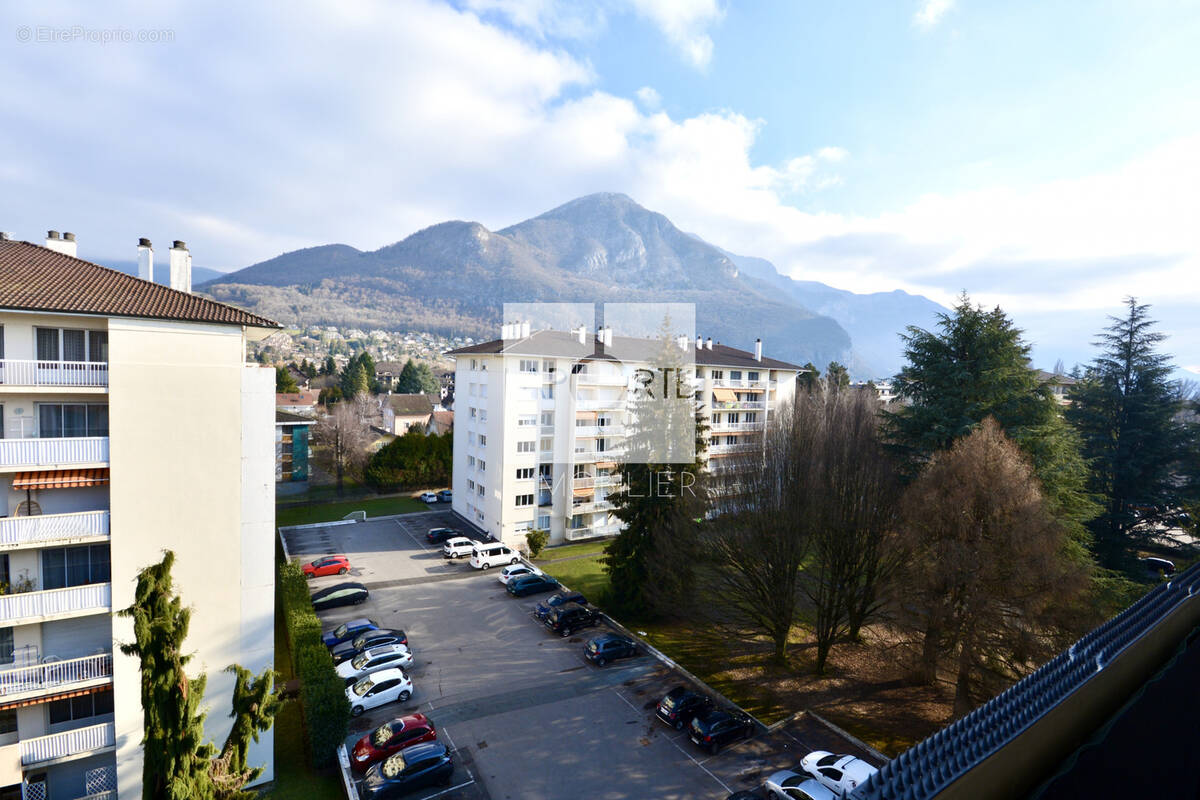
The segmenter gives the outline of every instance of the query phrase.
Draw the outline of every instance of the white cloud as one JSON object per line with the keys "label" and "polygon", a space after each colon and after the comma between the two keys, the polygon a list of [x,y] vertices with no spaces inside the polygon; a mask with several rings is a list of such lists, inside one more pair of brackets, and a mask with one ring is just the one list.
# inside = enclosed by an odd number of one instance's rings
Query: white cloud
{"label": "white cloud", "polygon": [[650,111],[654,111],[660,108],[662,99],[659,93],[653,87],[645,86],[638,89],[635,95],[644,108]]}
{"label": "white cloud", "polygon": [[708,33],[709,28],[719,22],[724,13],[717,0],[629,0],[637,13],[655,23],[668,39],[694,67],[703,68],[710,63],[713,52],[713,42]]}
{"label": "white cloud", "polygon": [[945,15],[954,5],[954,0],[921,0],[920,6],[914,16],[914,24],[923,29],[928,29],[937,25]]}

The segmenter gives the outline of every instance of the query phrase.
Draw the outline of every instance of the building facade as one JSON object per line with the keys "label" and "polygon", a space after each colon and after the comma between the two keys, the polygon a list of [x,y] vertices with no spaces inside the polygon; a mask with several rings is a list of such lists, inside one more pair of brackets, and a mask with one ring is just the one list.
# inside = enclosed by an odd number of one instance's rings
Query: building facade
{"label": "building facade", "polygon": [[316,424],[315,420],[296,414],[276,409],[275,428],[275,482],[283,483],[308,481],[310,475],[309,466],[311,427]]}
{"label": "building facade", "polygon": [[[650,365],[658,341],[613,336],[611,328],[590,336],[584,329],[568,332],[519,330],[505,338],[451,351],[456,361],[455,384],[458,392],[454,443],[453,510],[491,535],[511,545],[520,545],[529,529],[547,530],[551,545],[613,535],[621,529],[607,497],[619,486],[618,468],[630,422],[628,410],[634,395],[638,371]],[[774,410],[793,399],[800,366],[763,357],[760,342],[752,352],[698,339],[679,338],[680,359],[690,366],[686,380],[708,422],[706,461],[709,470],[718,471],[723,460],[762,447],[768,422]]]}
{"label": "building facade", "polygon": [[[269,320],[192,295],[186,269],[171,269],[173,289],[74,258],[73,248],[55,247],[53,238],[44,246],[0,239],[0,525],[0,756],[0,797],[137,800],[141,796],[143,722],[138,661],[120,654],[119,644],[133,641],[131,622],[114,614],[132,603],[137,571],[175,550],[174,583],[184,602],[194,608],[187,646],[194,654],[189,673],[208,673],[206,734],[219,745],[228,733],[232,678],[224,669],[235,662],[257,673],[273,665],[274,563],[273,370],[245,364],[246,345],[276,329]],[[269,731],[250,750],[250,763],[267,766],[263,779],[271,780],[273,737]],[[138,260],[154,264],[150,243],[144,240]]]}

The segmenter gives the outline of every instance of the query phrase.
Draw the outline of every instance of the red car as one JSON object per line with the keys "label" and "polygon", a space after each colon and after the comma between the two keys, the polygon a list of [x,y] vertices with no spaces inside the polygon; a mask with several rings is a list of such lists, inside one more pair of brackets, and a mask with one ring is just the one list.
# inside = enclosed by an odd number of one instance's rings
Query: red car
{"label": "red car", "polygon": [[350,563],[347,557],[343,555],[332,555],[320,558],[310,563],[303,565],[302,569],[306,577],[310,578],[331,575],[344,575],[350,570]]}
{"label": "red car", "polygon": [[386,758],[396,752],[415,744],[437,740],[437,734],[433,723],[423,714],[417,713],[404,716],[383,724],[355,744],[350,757],[352,769],[357,772],[363,772],[373,764]]}

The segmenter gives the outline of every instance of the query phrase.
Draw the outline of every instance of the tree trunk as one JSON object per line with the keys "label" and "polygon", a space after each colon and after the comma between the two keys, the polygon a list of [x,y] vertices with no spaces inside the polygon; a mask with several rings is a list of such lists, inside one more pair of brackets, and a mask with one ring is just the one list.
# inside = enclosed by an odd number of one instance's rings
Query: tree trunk
{"label": "tree trunk", "polygon": [[974,652],[973,629],[967,629],[962,637],[959,654],[953,715],[955,719],[962,717],[971,711],[973,707],[971,696],[971,676],[974,665]]}
{"label": "tree trunk", "polygon": [[781,633],[776,633],[774,637],[774,650],[773,657],[776,662],[782,665],[786,665],[788,660],[787,657],[787,650],[790,631],[784,631]]}
{"label": "tree trunk", "polygon": [[822,637],[817,639],[817,645],[816,662],[814,668],[815,674],[820,675],[824,674],[829,654],[833,643],[827,638]]}
{"label": "tree trunk", "polygon": [[932,685],[936,682],[937,674],[937,668],[940,652],[940,642],[943,632],[940,614],[934,612],[930,617],[925,632],[921,656],[914,674],[914,681],[922,685]]}

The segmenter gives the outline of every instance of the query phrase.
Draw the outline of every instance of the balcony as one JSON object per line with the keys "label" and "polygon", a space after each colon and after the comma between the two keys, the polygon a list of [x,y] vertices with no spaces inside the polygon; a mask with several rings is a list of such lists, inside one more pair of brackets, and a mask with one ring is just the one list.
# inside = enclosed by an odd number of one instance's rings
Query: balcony
{"label": "balcony", "polygon": [[576,405],[577,410],[607,410],[624,409],[626,405],[625,399],[623,398],[600,399],[590,398],[577,398]]}
{"label": "balcony", "polygon": [[735,380],[731,379],[712,379],[712,386],[715,388],[726,388],[756,391],[761,391],[775,386],[776,381],[739,379]]}
{"label": "balcony", "polygon": [[34,387],[72,387],[76,388],[97,387],[108,387],[108,362],[52,361],[0,359],[0,384],[7,386]]}
{"label": "balcony", "polygon": [[614,461],[622,458],[625,454],[625,450],[621,448],[599,451],[594,450],[574,451],[574,463],[591,463],[599,461]]}
{"label": "balcony", "polygon": [[576,426],[574,429],[576,438],[587,438],[615,436],[625,436],[625,429],[621,426]]}
{"label": "balcony", "polygon": [[571,510],[572,515],[596,513],[610,510],[614,507],[611,501],[605,500],[586,503],[576,503],[572,505]]}
{"label": "balcony", "polygon": [[621,529],[621,525],[617,523],[593,526],[582,528],[567,528],[565,532],[565,538],[569,541],[576,541],[615,535],[619,533]]}
{"label": "balcony", "polygon": [[766,406],[765,401],[717,401],[710,404],[713,410],[765,410]]}
{"label": "balcony", "polygon": [[107,464],[109,457],[109,437],[105,436],[90,437],[0,439],[0,468],[13,467],[55,467],[91,464]]}
{"label": "balcony", "polygon": [[109,722],[21,741],[21,762],[23,767],[90,755],[97,752],[115,747],[115,723]]}
{"label": "balcony", "polygon": [[579,373],[576,376],[579,384],[589,385],[612,386],[627,386],[628,382],[628,378],[623,375]]}
{"label": "balcony", "polygon": [[595,487],[616,486],[620,484],[621,480],[619,475],[607,475],[605,476],[588,476],[578,477],[573,479],[573,489],[579,489]]}
{"label": "balcony", "polygon": [[760,449],[762,445],[759,443],[748,443],[746,444],[730,444],[710,445],[707,449],[708,455],[726,455],[730,454],[751,452]]}
{"label": "balcony", "polygon": [[763,431],[765,423],[759,421],[757,422],[723,423],[711,424],[709,428],[711,433],[731,433],[752,432]]}
{"label": "balcony", "polygon": [[34,623],[47,620],[74,617],[97,613],[105,613],[111,610],[111,584],[107,582],[59,589],[25,592],[0,596],[0,619],[11,626]]}
{"label": "balcony", "polygon": [[22,517],[0,518],[0,550],[18,549],[43,546],[53,543],[66,543],[107,537],[110,532],[110,511],[95,511]]}
{"label": "balcony", "polygon": [[84,657],[29,666],[0,672],[0,700],[7,702],[69,689],[111,682],[113,667],[112,654],[104,653]]}

